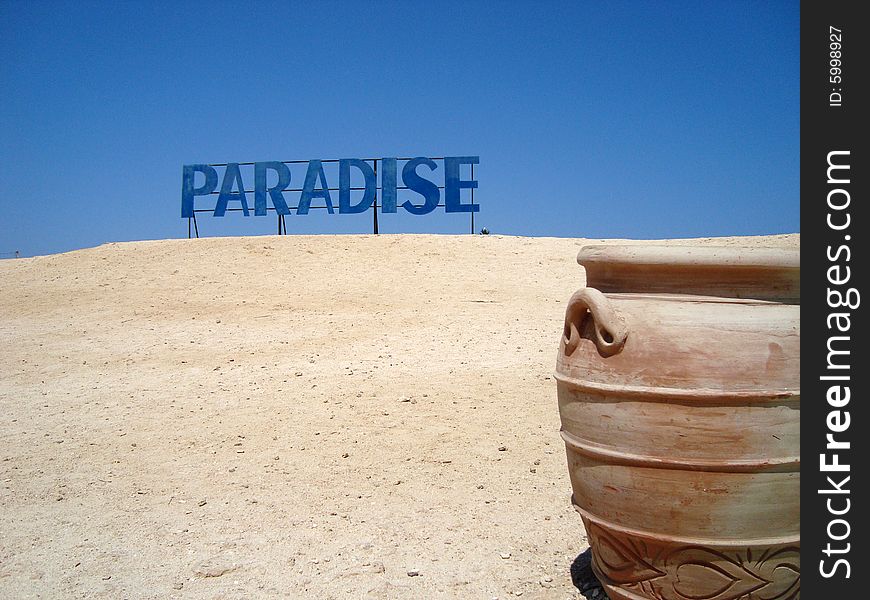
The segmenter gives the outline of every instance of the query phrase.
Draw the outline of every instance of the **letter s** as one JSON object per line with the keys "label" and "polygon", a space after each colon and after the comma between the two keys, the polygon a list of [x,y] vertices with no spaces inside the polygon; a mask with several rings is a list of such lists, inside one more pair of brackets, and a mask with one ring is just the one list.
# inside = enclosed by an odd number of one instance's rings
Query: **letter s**
{"label": "letter s", "polygon": [[402,177],[404,184],[410,189],[422,195],[426,201],[421,206],[417,206],[406,200],[402,205],[407,211],[415,215],[427,214],[435,209],[439,202],[440,192],[436,184],[420,176],[416,171],[417,166],[422,164],[427,166],[434,171],[437,167],[435,162],[425,157],[418,157],[407,162],[403,168]]}
{"label": "letter s", "polygon": [[833,577],[841,563],[845,564],[846,571],[845,578],[848,579],[850,578],[851,570],[850,563],[845,559],[838,559],[834,564],[830,571],[827,574],[824,570],[824,560],[821,560],[819,566],[819,571],[822,576],[826,578],[830,578]]}

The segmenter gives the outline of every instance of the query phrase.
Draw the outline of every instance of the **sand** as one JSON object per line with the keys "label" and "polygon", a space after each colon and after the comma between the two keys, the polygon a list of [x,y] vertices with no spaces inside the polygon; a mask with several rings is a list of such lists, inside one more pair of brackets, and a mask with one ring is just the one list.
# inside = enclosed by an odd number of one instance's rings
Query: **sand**
{"label": "sand", "polygon": [[[568,576],[571,563],[588,545],[579,516],[573,513],[553,373],[566,299],[585,281],[575,259],[579,246],[599,240],[481,236],[281,236],[120,243],[51,256],[0,262],[0,598],[16,598],[581,598]],[[702,243],[799,246],[799,235],[706,240]]]}

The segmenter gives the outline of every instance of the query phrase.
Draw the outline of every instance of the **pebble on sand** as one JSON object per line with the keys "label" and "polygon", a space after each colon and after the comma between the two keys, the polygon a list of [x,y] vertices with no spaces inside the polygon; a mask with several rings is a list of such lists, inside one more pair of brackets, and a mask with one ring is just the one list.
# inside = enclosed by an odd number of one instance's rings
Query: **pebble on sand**
{"label": "pebble on sand", "polygon": [[199,562],[195,565],[193,570],[195,575],[208,578],[213,577],[219,577],[236,569],[238,565],[226,561],[218,557],[213,557]]}

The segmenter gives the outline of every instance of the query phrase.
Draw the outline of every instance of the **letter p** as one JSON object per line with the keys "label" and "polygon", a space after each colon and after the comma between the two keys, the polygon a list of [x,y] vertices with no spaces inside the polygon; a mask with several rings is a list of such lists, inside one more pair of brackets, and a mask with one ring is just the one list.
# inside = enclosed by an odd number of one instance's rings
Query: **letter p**
{"label": "letter p", "polygon": [[[183,165],[183,171],[182,194],[182,218],[189,218],[194,216],[194,197],[200,195],[206,195],[212,192],[216,189],[218,182],[218,178],[216,170],[212,166],[201,164],[194,165]],[[202,187],[196,188],[194,186],[195,172],[202,172],[205,176],[205,181]]]}

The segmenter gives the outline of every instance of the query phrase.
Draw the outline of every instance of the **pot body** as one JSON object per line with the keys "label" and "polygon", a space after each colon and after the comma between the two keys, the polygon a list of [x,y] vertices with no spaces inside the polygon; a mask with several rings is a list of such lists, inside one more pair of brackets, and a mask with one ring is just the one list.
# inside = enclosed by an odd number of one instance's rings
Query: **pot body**
{"label": "pot body", "polygon": [[584,521],[593,553],[593,567],[611,599],[701,600],[782,600],[799,598],[799,483],[799,257],[796,253],[728,249],[695,249],[681,255],[679,249],[636,248],[586,247],[578,259],[587,269],[587,287],[577,292],[570,301],[556,369],[560,413],[575,506]]}

